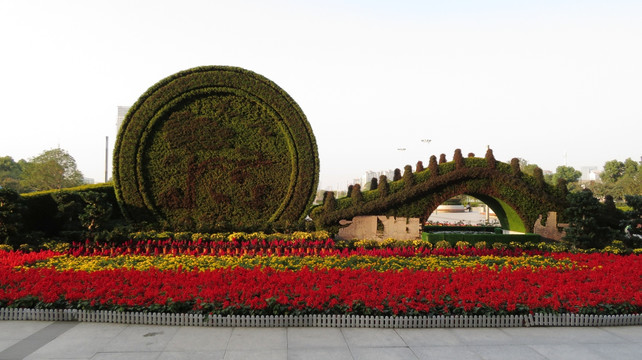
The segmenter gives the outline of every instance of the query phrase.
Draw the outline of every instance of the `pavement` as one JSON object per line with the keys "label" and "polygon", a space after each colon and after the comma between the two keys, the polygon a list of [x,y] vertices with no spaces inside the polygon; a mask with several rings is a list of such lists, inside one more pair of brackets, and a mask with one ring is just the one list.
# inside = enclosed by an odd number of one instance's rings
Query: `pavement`
{"label": "pavement", "polygon": [[[469,212],[456,212],[436,211],[432,213],[428,219],[430,221],[438,223],[463,223],[467,225],[478,225],[486,223],[486,218],[485,213],[481,213],[482,208],[473,208],[473,211]],[[499,222],[496,216],[492,214],[489,219],[490,224],[495,224],[499,226]]]}
{"label": "pavement", "polygon": [[444,359],[580,359],[584,360],[599,359],[640,359],[642,352],[642,326],[598,327],[551,327],[419,329],[312,328],[285,327],[281,328],[209,327],[191,327],[148,325],[137,325],[72,322],[23,321],[0,321],[0,359],[90,359],[94,360],[129,359],[259,359],[263,360],[278,359]]}

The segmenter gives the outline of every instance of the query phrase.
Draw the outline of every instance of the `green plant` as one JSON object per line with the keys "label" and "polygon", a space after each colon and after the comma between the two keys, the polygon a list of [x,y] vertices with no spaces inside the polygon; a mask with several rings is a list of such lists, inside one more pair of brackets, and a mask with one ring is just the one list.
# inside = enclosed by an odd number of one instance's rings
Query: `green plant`
{"label": "green plant", "polygon": [[22,227],[22,208],[21,199],[18,194],[18,193],[12,190],[0,188],[0,242],[4,244],[11,244],[13,239],[18,233]]}
{"label": "green plant", "polygon": [[435,155],[431,155],[430,159],[429,160],[429,169],[431,176],[435,176],[439,175],[439,166]]}
{"label": "green plant", "polygon": [[233,67],[209,66],[186,70],[163,79],[143,94],[130,110],[119,132],[114,152],[114,181],[116,193],[123,214],[133,222],[155,222],[175,231],[258,231],[270,226],[291,227],[299,221],[313,202],[318,182],[319,163],[314,134],[302,111],[290,96],[270,80],[250,71]]}
{"label": "green plant", "polygon": [[[490,166],[488,159],[478,158],[463,158],[464,166],[458,169],[454,161],[437,165],[433,157],[428,171],[413,174],[414,185],[407,187],[405,181],[391,182],[386,190],[383,180],[379,182],[379,189],[363,193],[364,201],[357,204],[349,198],[338,199],[335,209],[329,209],[318,207],[312,210],[311,215],[319,229],[335,229],[341,219],[350,219],[358,215],[379,215],[413,217],[417,217],[424,222],[429,214],[447,199],[464,194],[474,196],[490,206],[498,215],[503,227],[518,232],[532,232],[536,221],[540,215],[545,218],[549,211],[561,212],[567,204],[563,190],[544,183],[539,184],[536,178],[526,174],[516,176],[511,165],[496,161]],[[491,152],[489,159],[494,159]]]}
{"label": "green plant", "polygon": [[465,241],[458,241],[455,245],[456,248],[461,249],[465,249],[470,247],[471,246],[469,242]]}
{"label": "green plant", "polygon": [[569,225],[566,229],[566,234],[563,239],[572,246],[585,249],[590,248],[602,248],[610,242],[614,237],[614,232],[604,222],[604,218],[605,206],[595,198],[590,190],[587,189],[580,192],[568,194],[568,202],[569,206],[563,211]]}
{"label": "green plant", "polygon": [[379,179],[378,192],[379,190],[380,197],[385,198],[390,192],[390,188],[388,183],[387,178],[385,175],[381,175]]}
{"label": "green plant", "polygon": [[378,179],[373,177],[370,182],[369,190],[376,190],[378,187]]}
{"label": "green plant", "polygon": [[434,248],[439,249],[447,249],[452,247],[450,243],[448,241],[442,240],[435,243]]}
{"label": "green plant", "polygon": [[354,247],[361,247],[367,249],[375,249],[380,247],[380,243],[378,241],[374,240],[359,240],[355,242],[354,243]]}
{"label": "green plant", "polygon": [[404,182],[404,186],[410,187],[414,185],[415,183],[415,177],[413,173],[412,172],[412,168],[409,164],[404,167],[404,172],[402,176],[403,182]]}
{"label": "green plant", "polygon": [[83,227],[92,232],[104,227],[111,218],[112,206],[107,200],[107,195],[97,192],[82,192],[80,195],[84,203],[84,207],[82,211],[79,215],[79,219]]}
{"label": "green plant", "polygon": [[363,196],[363,195],[361,191],[361,187],[360,184],[355,184],[353,187],[350,197],[353,203],[354,204],[358,204],[364,201]]}
{"label": "green plant", "polygon": [[397,168],[394,170],[393,177],[393,181],[397,181],[402,179],[401,169]]}
{"label": "green plant", "polygon": [[0,251],[6,251],[8,252],[13,251],[13,247],[11,245],[5,244],[0,244]]}
{"label": "green plant", "polygon": [[70,244],[66,242],[49,241],[43,244],[42,247],[46,249],[58,252],[64,252],[70,249]]}
{"label": "green plant", "polygon": [[426,248],[430,249],[433,248],[433,244],[431,242],[427,241],[424,241],[423,239],[421,240],[413,240],[412,243],[416,248]]}
{"label": "green plant", "polygon": [[464,167],[465,166],[464,161],[463,155],[462,154],[461,149],[456,149],[454,155],[453,162],[454,160],[456,169],[460,169]]}

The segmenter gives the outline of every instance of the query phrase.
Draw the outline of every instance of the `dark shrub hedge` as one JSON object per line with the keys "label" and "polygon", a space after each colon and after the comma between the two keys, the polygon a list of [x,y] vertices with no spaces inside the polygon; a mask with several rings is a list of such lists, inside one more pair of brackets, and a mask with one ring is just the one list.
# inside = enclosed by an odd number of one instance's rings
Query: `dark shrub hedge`
{"label": "dark shrub hedge", "polygon": [[435,244],[439,241],[445,240],[453,246],[455,246],[458,241],[465,241],[473,245],[478,242],[486,242],[488,246],[492,246],[493,243],[499,243],[508,244],[512,242],[516,242],[522,244],[529,242],[537,243],[541,241],[541,236],[538,234],[485,234],[470,232],[472,233],[437,233],[439,234],[425,233],[422,234],[422,239]]}
{"label": "dark shrub hedge", "polygon": [[253,72],[235,67],[207,66],[182,71],[160,81],[143,94],[129,111],[119,132],[114,153],[114,176],[116,195],[124,215],[134,222],[147,221],[158,222],[165,227],[174,230],[204,231],[249,230],[263,227],[270,223],[299,221],[313,202],[318,182],[319,161],[313,132],[301,109],[288,94],[271,81]]}
{"label": "dark shrub hedge", "polygon": [[58,190],[52,190],[22,194],[22,201],[24,205],[23,218],[23,233],[36,232],[41,232],[48,237],[58,236],[63,231],[82,231],[83,229],[80,218],[87,205],[83,199],[87,193],[94,193],[102,195],[100,200],[105,202],[105,205],[112,208],[110,218],[112,222],[122,223],[123,217],[118,208],[114,192],[113,184],[109,183],[88,185]]}

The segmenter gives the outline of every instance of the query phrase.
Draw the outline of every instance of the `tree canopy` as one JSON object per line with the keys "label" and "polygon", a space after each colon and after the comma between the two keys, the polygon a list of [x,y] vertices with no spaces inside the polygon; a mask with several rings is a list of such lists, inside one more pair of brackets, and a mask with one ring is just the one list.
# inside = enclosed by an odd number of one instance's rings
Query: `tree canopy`
{"label": "tree canopy", "polygon": [[71,155],[61,148],[55,148],[44,152],[38,156],[23,164],[21,178],[21,187],[27,191],[39,191],[64,188],[78,186],[83,183],[83,175],[77,168],[75,159]]}
{"label": "tree canopy", "polygon": [[553,183],[556,184],[559,179],[563,179],[568,183],[572,183],[578,181],[582,174],[580,170],[576,170],[572,167],[568,166],[558,166],[555,172],[552,177]]}
{"label": "tree canopy", "polygon": [[642,165],[628,157],[624,162],[616,160],[607,161],[604,166],[604,171],[600,174],[601,182],[590,184],[590,187],[597,196],[612,195],[615,199],[623,200],[628,195],[642,195]]}
{"label": "tree canopy", "polygon": [[16,191],[20,191],[20,181],[22,170],[22,166],[25,162],[24,160],[18,161],[20,162],[15,162],[11,156],[5,156],[0,158],[0,187]]}

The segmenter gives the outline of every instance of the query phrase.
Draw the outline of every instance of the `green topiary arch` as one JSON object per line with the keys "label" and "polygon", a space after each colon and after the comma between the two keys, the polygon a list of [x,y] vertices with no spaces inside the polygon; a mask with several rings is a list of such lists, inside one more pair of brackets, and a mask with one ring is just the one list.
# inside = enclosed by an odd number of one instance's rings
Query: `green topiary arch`
{"label": "green topiary arch", "polygon": [[183,71],[161,80],[140,97],[128,113],[120,129],[114,152],[114,172],[115,192],[123,213],[129,220],[161,222],[176,230],[212,231],[260,228],[269,223],[298,221],[312,203],[318,183],[319,160],[313,132],[301,109],[287,93],[265,77],[241,68],[221,66],[206,66]]}
{"label": "green topiary arch", "polygon": [[[413,173],[408,165],[402,179],[383,185],[380,179],[377,190],[367,191],[355,196],[354,189],[352,196],[335,200],[332,195],[327,195],[323,205],[313,209],[311,215],[319,227],[330,229],[336,228],[340,220],[362,215],[382,215],[420,218],[423,223],[437,207],[451,197],[463,194],[474,196],[484,202],[496,213],[503,229],[518,232],[532,232],[535,224],[540,215],[545,219],[549,211],[561,211],[564,207],[566,192],[566,185],[554,187],[544,182],[541,177],[535,177],[522,173],[517,166],[496,161],[490,150],[485,158],[461,157],[461,151],[457,150],[453,161],[437,164],[436,157],[432,158],[429,168]],[[514,158],[513,165],[518,161]]]}

